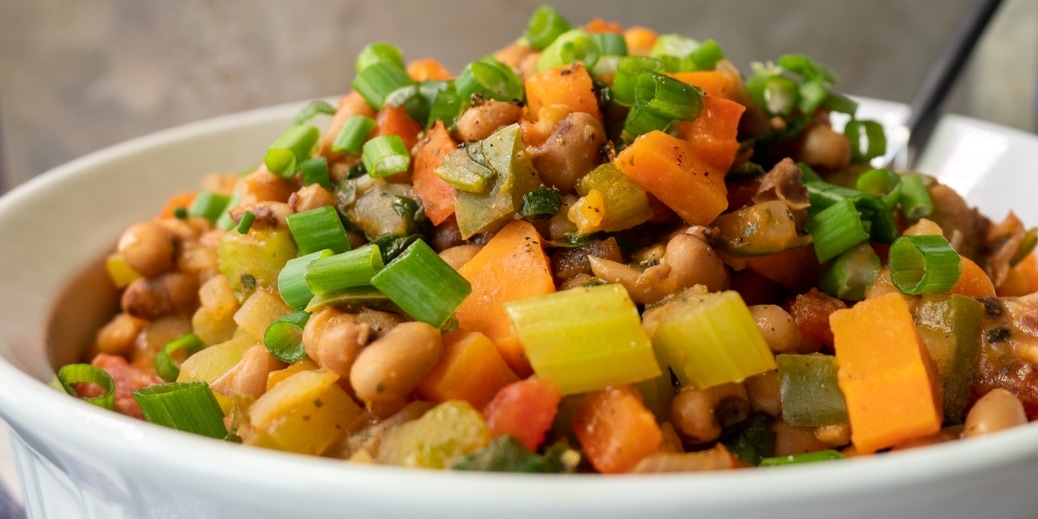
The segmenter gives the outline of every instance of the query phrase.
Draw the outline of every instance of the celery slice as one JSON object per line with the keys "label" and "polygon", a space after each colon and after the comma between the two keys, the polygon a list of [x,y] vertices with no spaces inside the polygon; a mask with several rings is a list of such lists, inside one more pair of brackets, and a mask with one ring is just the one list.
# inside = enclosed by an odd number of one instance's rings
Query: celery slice
{"label": "celery slice", "polygon": [[650,340],[641,326],[637,309],[623,286],[614,284],[580,287],[541,296],[507,302],[504,307],[537,376],[554,384],[566,395],[600,389],[610,385],[633,383],[657,377],[662,373],[654,355]]}
{"label": "celery slice", "polygon": [[670,367],[682,384],[705,388],[729,382],[740,382],[749,377],[777,368],[774,357],[741,296],[736,291],[723,291],[686,299],[679,298],[667,304],[652,335],[653,345],[662,361]]}

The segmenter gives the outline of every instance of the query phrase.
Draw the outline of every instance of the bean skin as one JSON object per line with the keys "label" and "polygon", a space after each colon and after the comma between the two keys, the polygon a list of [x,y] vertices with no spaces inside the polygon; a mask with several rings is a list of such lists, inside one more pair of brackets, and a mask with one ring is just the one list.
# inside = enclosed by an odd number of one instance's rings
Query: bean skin
{"label": "bean skin", "polygon": [[128,266],[141,275],[147,278],[153,278],[170,271],[176,266],[176,239],[174,234],[159,222],[155,221],[143,221],[135,224],[126,229],[121,236],[118,243],[118,250],[122,255]]}
{"label": "bean skin", "polygon": [[367,402],[388,401],[402,398],[412,391],[438,363],[443,351],[443,345],[439,330],[427,324],[414,321],[397,325],[386,334],[362,350],[351,367],[349,379],[357,397]]}
{"label": "bean skin", "polygon": [[980,436],[1028,423],[1022,403],[1015,395],[1001,388],[995,388],[988,392],[976,402],[967,414],[962,435],[964,438]]}

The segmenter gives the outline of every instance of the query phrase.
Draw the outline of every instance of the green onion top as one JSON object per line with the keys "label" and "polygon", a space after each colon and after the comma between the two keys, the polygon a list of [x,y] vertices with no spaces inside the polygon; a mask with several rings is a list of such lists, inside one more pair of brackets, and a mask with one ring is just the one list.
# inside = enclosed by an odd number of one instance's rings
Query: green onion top
{"label": "green onion top", "polygon": [[223,422],[224,415],[214,395],[205,382],[201,381],[190,382],[175,382],[151,386],[135,391],[133,395],[139,406],[145,420],[151,423],[183,431],[221,439],[228,435]]}
{"label": "green onion top", "polygon": [[287,363],[293,363],[301,359],[305,353],[302,340],[303,330],[311,314],[301,310],[296,310],[272,322],[264,332],[264,344],[269,353],[280,360]]}
{"label": "green onion top", "polygon": [[484,98],[502,101],[524,100],[524,87],[521,79],[511,68],[505,65],[492,56],[486,56],[480,60],[468,64],[455,79],[455,88],[462,102],[469,102],[473,95],[478,95]]}
{"label": "green onion top", "polygon": [[576,62],[582,62],[587,69],[591,70],[599,59],[600,53],[594,39],[586,31],[579,29],[572,29],[560,35],[546,48],[542,52],[537,64],[538,72]]}
{"label": "green onion top", "polygon": [[194,333],[187,333],[167,343],[163,349],[157,353],[154,359],[154,365],[156,372],[161,378],[167,382],[171,382],[176,381],[180,373],[180,369],[173,357],[176,351],[184,351],[188,357],[202,350],[205,346],[201,339]]}
{"label": "green onion top", "polygon": [[400,136],[393,134],[374,137],[363,144],[362,161],[369,176],[377,178],[389,176],[398,173],[406,172],[409,168],[411,163],[410,153]]}
{"label": "green onion top", "polygon": [[355,61],[355,71],[359,72],[376,63],[385,62],[404,69],[406,66],[402,51],[396,46],[388,43],[380,42],[367,44],[360,52]]}
{"label": "green onion top", "polygon": [[295,119],[295,125],[302,125],[314,117],[321,114],[326,115],[334,115],[336,111],[335,107],[323,100],[315,100],[306,105],[297,115]]}
{"label": "green onion top", "polygon": [[[58,371],[57,376],[58,381],[64,390],[70,395],[74,396],[94,405],[107,409],[112,409],[114,404],[116,385],[109,373],[102,369],[91,364],[79,363],[65,365]],[[80,397],[72,385],[79,383],[89,383],[96,384],[104,392],[100,395],[91,397]]]}
{"label": "green onion top", "polygon": [[528,43],[536,50],[542,50],[553,42],[557,37],[571,29],[571,24],[550,5],[541,5],[532,15],[528,22],[524,35]]}
{"label": "green onion top", "polygon": [[308,125],[294,125],[281,135],[268,149],[264,161],[268,170],[283,178],[291,178],[296,172],[299,164],[309,157],[320,136],[320,132],[316,127]]}
{"label": "green onion top", "polygon": [[895,240],[889,249],[889,268],[892,282],[903,294],[916,295],[932,292],[941,292],[949,290],[955,285],[961,275],[962,265],[960,257],[944,236],[937,235],[909,236],[905,235]]}
{"label": "green onion top", "polygon": [[360,155],[364,144],[367,140],[372,131],[376,128],[377,122],[373,118],[358,114],[350,116],[344,123],[339,133],[331,146],[332,151],[343,154],[352,155]]}

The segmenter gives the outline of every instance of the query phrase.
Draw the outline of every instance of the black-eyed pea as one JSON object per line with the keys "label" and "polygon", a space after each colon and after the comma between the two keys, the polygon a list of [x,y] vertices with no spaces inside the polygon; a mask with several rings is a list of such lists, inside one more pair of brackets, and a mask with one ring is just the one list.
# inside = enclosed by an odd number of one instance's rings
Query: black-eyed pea
{"label": "black-eyed pea", "polygon": [[790,314],[780,306],[771,304],[760,304],[749,307],[752,316],[772,352],[777,354],[790,353],[798,353],[801,341],[801,335],[796,323]]}
{"label": "black-eyed pea", "polygon": [[153,278],[170,271],[176,266],[176,236],[164,225],[156,221],[144,221],[132,225],[124,231],[119,240],[117,247],[129,267],[139,274],[147,278]]}
{"label": "black-eyed pea", "polygon": [[439,253],[440,258],[450,265],[453,269],[457,270],[471,259],[481,250],[482,246],[477,244],[462,244],[445,249]]}
{"label": "black-eyed pea", "polygon": [[690,444],[701,444],[717,440],[725,429],[743,421],[749,416],[750,406],[745,387],[740,383],[728,383],[703,389],[687,386],[678,393],[672,402],[669,414],[669,419],[680,436]]}
{"label": "black-eyed pea", "polygon": [[409,394],[432,370],[439,361],[443,351],[443,345],[440,331],[433,326],[420,322],[414,321],[399,324],[360,352],[350,370],[349,381],[358,397],[367,402],[398,400]]}
{"label": "black-eyed pea", "polygon": [[1028,420],[1022,404],[1017,396],[1002,388],[995,388],[988,392],[975,403],[967,414],[962,435],[965,438],[979,436],[1021,425],[1026,424]]}

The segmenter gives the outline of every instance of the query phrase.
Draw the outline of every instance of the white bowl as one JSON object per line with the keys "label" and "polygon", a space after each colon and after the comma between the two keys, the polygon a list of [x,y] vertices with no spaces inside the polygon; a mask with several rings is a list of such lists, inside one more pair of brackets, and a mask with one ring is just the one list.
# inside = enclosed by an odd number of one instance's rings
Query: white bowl
{"label": "white bowl", "polygon": [[[534,517],[601,518],[638,516],[712,518],[762,516],[771,518],[980,517],[1034,517],[1038,512],[1038,494],[1032,487],[1038,472],[1038,424],[985,437],[892,454],[822,464],[718,473],[618,477],[522,475],[440,472],[361,465],[250,448],[173,431],[96,408],[49,387],[55,373],[48,356],[48,342],[60,335],[84,337],[93,317],[109,310],[105,305],[79,305],[65,311],[60,329],[47,330],[53,306],[71,282],[109,250],[123,227],[152,215],[170,194],[199,187],[198,178],[212,171],[233,171],[255,163],[301,106],[293,104],[224,117],[147,136],[95,153],[44,174],[0,198],[0,415],[12,426],[12,445],[28,512],[33,517],[251,517]],[[1038,185],[1032,160],[1038,155],[1038,136],[961,118],[948,118],[937,130],[934,144],[919,168],[943,176],[986,213],[999,217],[1011,206],[1027,221],[1038,222],[1038,209],[1030,201]],[[895,124],[903,113],[903,106],[865,100],[862,111]],[[96,289],[87,284],[77,287],[78,301],[89,301]]]}

